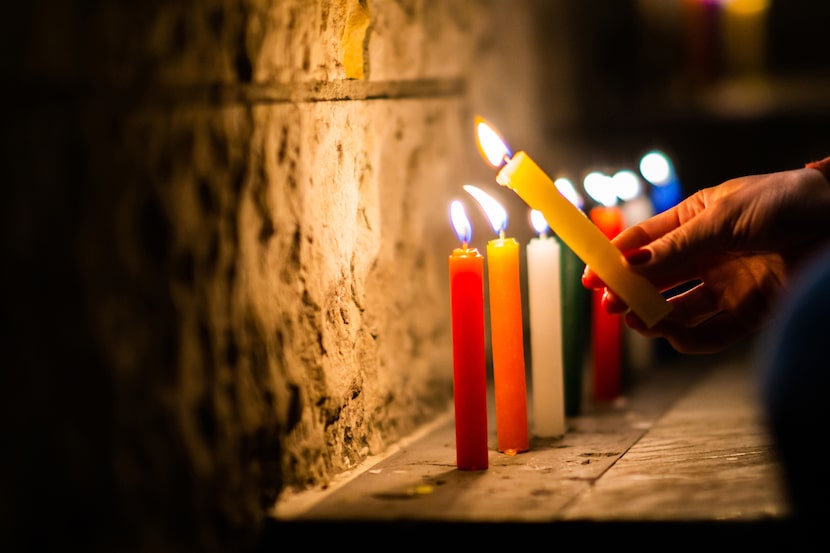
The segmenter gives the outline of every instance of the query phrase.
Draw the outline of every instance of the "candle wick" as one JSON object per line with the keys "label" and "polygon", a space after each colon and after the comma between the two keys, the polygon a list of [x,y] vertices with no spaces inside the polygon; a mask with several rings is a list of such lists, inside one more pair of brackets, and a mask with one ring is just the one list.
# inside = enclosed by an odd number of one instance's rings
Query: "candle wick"
{"label": "candle wick", "polygon": [[510,161],[510,159],[508,155],[506,153],[503,158],[503,160],[505,163],[509,163]]}
{"label": "candle wick", "polygon": [[502,240],[504,240],[505,236],[505,232],[504,229],[501,229],[499,232],[499,238]]}
{"label": "candle wick", "polygon": [[467,241],[463,241],[462,244],[462,248],[463,250],[467,250],[468,248],[468,243]]}

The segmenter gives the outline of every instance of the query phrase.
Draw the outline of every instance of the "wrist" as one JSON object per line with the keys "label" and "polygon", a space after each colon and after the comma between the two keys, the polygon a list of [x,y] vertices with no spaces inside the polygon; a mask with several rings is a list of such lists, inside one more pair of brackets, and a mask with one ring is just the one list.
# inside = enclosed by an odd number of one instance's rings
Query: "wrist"
{"label": "wrist", "polygon": [[830,183],[830,155],[822,160],[810,162],[805,165],[806,168],[815,169],[821,172]]}

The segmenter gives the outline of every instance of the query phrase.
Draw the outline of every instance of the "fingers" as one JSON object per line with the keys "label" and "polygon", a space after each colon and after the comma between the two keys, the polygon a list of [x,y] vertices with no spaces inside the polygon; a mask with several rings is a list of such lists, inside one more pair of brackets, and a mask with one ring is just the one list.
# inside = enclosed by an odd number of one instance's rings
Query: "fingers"
{"label": "fingers", "polygon": [[[626,251],[622,254],[629,266],[633,266],[642,264],[648,262],[652,256],[652,252],[645,248],[635,248]],[[585,287],[591,289],[601,288],[605,286],[604,282],[600,278],[588,265],[586,265],[582,277],[582,282]]]}
{"label": "fingers", "polygon": [[630,312],[625,315],[625,322],[628,326],[642,335],[649,338],[662,338],[668,341],[676,351],[686,354],[710,354],[719,352],[748,335],[752,330],[741,324],[725,312],[719,312],[699,324],[692,326],[688,326],[682,322],[667,317],[649,329],[635,314]]}
{"label": "fingers", "polygon": [[605,289],[601,298],[601,307],[607,312],[611,314],[623,314],[628,310],[628,306],[615,294],[609,289]]}
{"label": "fingers", "polygon": [[[692,281],[700,280],[709,266],[716,262],[722,251],[718,234],[723,227],[723,223],[704,211],[707,201],[704,194],[697,193],[671,208],[621,232],[612,242],[620,251],[631,269],[647,279],[660,291],[670,290]],[[685,324],[694,324],[710,316],[715,312],[717,300],[708,289],[701,289],[689,296],[688,303],[676,298],[681,311],[675,315],[683,320]],[[617,314],[626,312],[627,306],[599,277],[590,266],[586,266],[582,278],[583,286],[590,289],[605,289],[602,298],[602,305],[608,312]]]}
{"label": "fingers", "polygon": [[[596,290],[603,289],[602,302],[603,308],[610,313],[615,314],[620,314],[627,311],[627,306],[623,300],[611,289],[606,287],[605,283],[587,266],[586,266],[582,276],[582,284],[587,288]],[[648,262],[651,258],[651,251],[642,247],[625,253],[623,255],[630,266],[634,266]],[[669,282],[664,282],[663,287],[667,286]]]}
{"label": "fingers", "polygon": [[[622,252],[632,251],[643,247],[649,244],[656,238],[662,235],[658,230],[665,227],[665,222],[655,227],[654,218],[664,219],[664,214],[660,214],[653,217],[653,218],[623,230],[611,242]],[[651,222],[647,225],[646,226],[646,222]]]}
{"label": "fingers", "polygon": [[[638,224],[623,230],[611,242],[622,252],[630,266],[639,266],[646,267],[654,256],[654,251],[650,246],[656,240],[677,229],[681,220],[677,215],[678,205]],[[586,266],[583,275],[582,282],[585,287],[591,289],[603,288],[605,285],[590,266]],[[655,283],[658,287],[669,286],[676,283],[665,277],[663,283]],[[654,274],[660,277],[660,273],[658,269]]]}
{"label": "fingers", "polygon": [[687,327],[697,326],[721,312],[720,297],[711,287],[699,283],[687,291],[677,294],[670,299],[673,308],[669,316],[673,320]]}
{"label": "fingers", "polygon": [[599,289],[605,287],[604,283],[599,277],[590,267],[591,266],[586,265],[583,272],[581,279],[582,284],[585,288],[592,289]]}
{"label": "fingers", "polygon": [[739,310],[723,311],[719,305],[718,293],[705,285],[699,284],[693,288],[670,298],[673,308],[669,315],[650,328],[633,312],[627,311],[627,307],[618,297],[606,290],[602,297],[602,307],[611,314],[624,314],[625,324],[633,330],[648,338],[665,338],[677,352],[689,354],[703,354],[719,352],[753,332],[761,322],[762,317],[748,317]]}
{"label": "fingers", "polygon": [[[665,338],[678,351],[684,353],[715,353],[756,331],[768,320],[770,311],[782,289],[780,261],[770,254],[750,258],[738,258],[724,264],[709,275],[709,280],[698,284],[669,298],[673,308],[670,314],[650,329],[632,313],[627,313],[624,320],[627,325],[644,336]],[[605,298],[604,306],[610,309],[614,298]]]}
{"label": "fingers", "polygon": [[[622,252],[630,252],[639,251],[652,240],[652,236],[645,232],[641,225],[636,225],[624,230],[611,241]],[[582,278],[583,286],[590,289],[596,289],[605,287],[605,285],[592,269],[590,266],[586,265]]]}
{"label": "fingers", "polygon": [[[699,325],[721,312],[718,293],[711,288],[699,282],[689,284],[690,290],[680,290],[668,300],[672,305],[672,312],[664,319],[670,321],[675,325],[686,328]],[[602,298],[602,307],[610,313],[618,314],[626,313],[625,320],[627,325],[633,329],[644,334],[648,332],[646,325],[632,312],[627,313],[627,307],[622,300],[609,291],[605,291]],[[656,334],[661,335],[666,331],[666,324]]]}
{"label": "fingers", "polygon": [[697,193],[670,210],[641,223],[641,231],[654,238],[647,246],[652,255],[648,261],[636,265],[637,272],[648,279],[656,286],[663,290],[701,277],[701,273],[714,264],[727,253],[731,243],[731,234],[735,229],[730,219],[722,212],[731,210],[706,209],[707,198],[703,193]]}

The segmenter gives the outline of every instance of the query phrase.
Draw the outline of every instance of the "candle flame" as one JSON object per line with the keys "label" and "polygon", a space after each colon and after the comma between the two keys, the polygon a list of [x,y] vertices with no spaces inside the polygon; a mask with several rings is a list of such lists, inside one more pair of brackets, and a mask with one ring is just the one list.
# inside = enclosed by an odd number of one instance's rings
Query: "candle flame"
{"label": "candle flame", "polygon": [[464,190],[471,194],[482,207],[490,222],[493,229],[497,234],[501,234],[506,229],[507,223],[507,212],[495,199],[479,188],[471,185],[464,185]]}
{"label": "candle flame", "polygon": [[544,215],[541,211],[533,209],[530,213],[530,217],[531,223],[536,232],[540,235],[544,235],[549,227],[548,223]]}
{"label": "candle flame", "polygon": [[458,238],[465,247],[470,243],[472,236],[472,226],[465,212],[463,205],[460,201],[456,200],[451,203],[450,209],[451,223]]}
{"label": "candle flame", "polygon": [[583,181],[583,185],[587,194],[595,201],[607,207],[614,206],[617,202],[617,197],[614,191],[611,177],[600,172],[596,171],[587,174]]}
{"label": "candle flame", "polygon": [[513,156],[505,142],[497,132],[482,118],[477,116],[475,119],[475,124],[477,143],[479,151],[487,162],[494,167],[498,168],[504,164],[506,159],[510,159]]}

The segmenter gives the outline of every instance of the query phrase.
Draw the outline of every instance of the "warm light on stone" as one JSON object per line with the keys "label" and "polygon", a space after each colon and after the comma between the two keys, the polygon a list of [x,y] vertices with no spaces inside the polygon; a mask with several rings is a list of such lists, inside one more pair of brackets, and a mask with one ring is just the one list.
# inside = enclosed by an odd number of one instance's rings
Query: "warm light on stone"
{"label": "warm light on stone", "polygon": [[369,12],[365,0],[344,0],[346,15],[345,25],[341,41],[341,46],[346,77],[350,79],[363,79],[365,66],[364,51],[364,41],[370,21]]}

